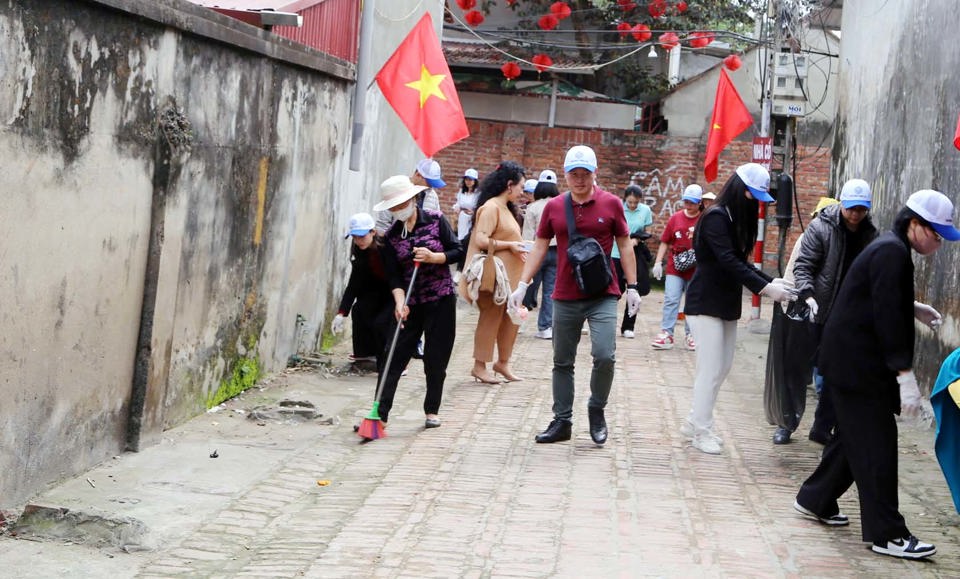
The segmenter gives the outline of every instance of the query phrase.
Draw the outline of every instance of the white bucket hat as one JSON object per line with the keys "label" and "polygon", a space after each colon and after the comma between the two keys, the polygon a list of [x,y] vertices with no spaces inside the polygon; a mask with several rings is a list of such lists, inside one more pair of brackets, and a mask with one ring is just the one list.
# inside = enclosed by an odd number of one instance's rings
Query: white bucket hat
{"label": "white bucket hat", "polygon": [[401,204],[417,195],[420,192],[429,187],[414,185],[408,176],[404,175],[395,175],[382,182],[380,186],[382,201],[375,205],[373,211],[379,211],[386,210]]}

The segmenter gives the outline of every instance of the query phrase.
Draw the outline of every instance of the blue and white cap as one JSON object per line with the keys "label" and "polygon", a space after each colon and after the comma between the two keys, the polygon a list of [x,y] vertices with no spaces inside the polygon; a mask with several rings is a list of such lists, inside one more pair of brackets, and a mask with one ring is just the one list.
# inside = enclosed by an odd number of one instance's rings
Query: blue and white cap
{"label": "blue and white cap", "polygon": [[596,155],[592,148],[582,145],[577,145],[568,150],[564,163],[564,171],[569,172],[577,168],[583,168],[593,173],[597,171],[597,160]]}
{"label": "blue and white cap", "polygon": [[746,187],[755,199],[762,202],[773,202],[774,198],[769,193],[769,185],[770,179],[769,172],[762,165],[755,163],[747,163],[737,168],[736,173],[744,183]]}
{"label": "blue and white cap", "polygon": [[848,209],[859,206],[865,207],[871,209],[872,193],[869,184],[865,181],[861,179],[850,179],[843,185],[839,199],[843,208]]}
{"label": "blue and white cap", "polygon": [[934,230],[943,238],[950,241],[960,240],[960,233],[953,224],[953,218],[954,206],[950,199],[942,193],[932,190],[921,190],[912,194],[906,202],[906,206],[929,223]]}
{"label": "blue and white cap", "polygon": [[686,187],[683,193],[682,198],[683,201],[689,201],[695,203],[700,203],[703,195],[702,188],[700,185],[695,184],[691,184]]}

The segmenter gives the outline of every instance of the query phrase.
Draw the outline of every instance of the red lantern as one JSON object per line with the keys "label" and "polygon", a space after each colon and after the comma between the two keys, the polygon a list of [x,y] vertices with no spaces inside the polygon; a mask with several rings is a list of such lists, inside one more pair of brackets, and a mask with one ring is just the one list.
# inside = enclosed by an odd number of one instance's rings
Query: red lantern
{"label": "red lantern", "polygon": [[704,48],[714,41],[714,35],[707,32],[693,32],[688,37],[690,42],[690,46],[694,48]]}
{"label": "red lantern", "polygon": [[632,0],[618,0],[618,4],[621,9],[625,12],[636,8],[636,3]]}
{"label": "red lantern", "polygon": [[508,80],[512,80],[520,76],[521,72],[520,67],[516,63],[511,61],[505,64],[500,68],[504,76]]}
{"label": "red lantern", "polygon": [[552,14],[548,14],[541,17],[538,21],[538,25],[541,29],[546,30],[553,30],[558,26],[559,22],[558,18]]}
{"label": "red lantern", "polygon": [[688,6],[686,2],[682,0],[676,4],[677,11],[682,14],[683,13],[687,10]]}
{"label": "red lantern", "polygon": [[553,3],[550,7],[550,11],[557,19],[561,20],[566,18],[571,15],[571,10],[568,4],[561,1]]}
{"label": "red lantern", "polygon": [[648,5],[648,11],[652,18],[659,18],[665,15],[667,9],[666,0],[651,0]]}
{"label": "red lantern", "polygon": [[729,70],[734,71],[738,70],[742,66],[742,62],[739,56],[731,54],[723,60],[724,64]]}
{"label": "red lantern", "polygon": [[652,37],[652,33],[650,29],[647,25],[641,24],[637,24],[631,29],[631,33],[634,39],[638,42],[644,42],[648,41]]}
{"label": "red lantern", "polygon": [[476,0],[456,0],[457,5],[463,10],[466,11],[472,10],[476,4]]}
{"label": "red lantern", "polygon": [[538,72],[542,72],[553,65],[552,59],[548,56],[544,54],[538,54],[532,57],[531,61],[535,66]]}
{"label": "red lantern", "polygon": [[669,50],[675,47],[679,44],[679,38],[676,33],[671,32],[667,32],[658,36],[658,41],[661,46],[665,49]]}
{"label": "red lantern", "polygon": [[475,10],[471,10],[464,15],[464,19],[469,26],[476,27],[484,22],[484,17],[482,13]]}
{"label": "red lantern", "polygon": [[620,37],[622,40],[628,35],[633,27],[629,23],[625,22],[621,22],[617,26],[617,30],[619,31]]}
{"label": "red lantern", "polygon": [[518,0],[507,0],[507,5],[512,7],[515,3]]}

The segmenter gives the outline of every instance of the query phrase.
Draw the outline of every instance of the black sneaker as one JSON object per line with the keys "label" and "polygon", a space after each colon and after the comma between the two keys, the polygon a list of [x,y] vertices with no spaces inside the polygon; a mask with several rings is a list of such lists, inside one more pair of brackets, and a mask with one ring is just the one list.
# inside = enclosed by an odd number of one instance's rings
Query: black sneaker
{"label": "black sneaker", "polygon": [[914,559],[921,559],[936,554],[936,546],[922,542],[913,535],[908,536],[884,542],[875,542],[871,548],[874,552],[901,558]]}
{"label": "black sneaker", "polygon": [[824,432],[820,430],[811,429],[808,435],[808,439],[814,442],[825,446],[831,442],[833,435],[829,432]]}
{"label": "black sneaker", "polygon": [[829,526],[844,526],[849,524],[849,520],[847,516],[842,513],[838,513],[828,517],[822,517],[810,510],[804,507],[795,500],[794,505],[795,510],[802,514],[803,516]]}
{"label": "black sneaker", "polygon": [[600,408],[588,407],[589,430],[592,440],[598,445],[602,445],[606,442],[608,433],[604,415],[604,409]]}
{"label": "black sneaker", "polygon": [[536,443],[550,443],[571,440],[572,423],[568,420],[554,419],[548,426],[546,430],[535,437]]}

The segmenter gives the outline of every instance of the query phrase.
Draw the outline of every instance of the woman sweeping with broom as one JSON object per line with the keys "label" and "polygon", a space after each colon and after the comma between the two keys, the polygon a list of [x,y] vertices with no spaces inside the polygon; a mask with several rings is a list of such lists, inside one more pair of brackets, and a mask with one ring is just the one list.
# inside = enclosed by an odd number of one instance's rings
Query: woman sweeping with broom
{"label": "woman sweeping with broom", "polygon": [[[374,207],[374,211],[389,210],[395,220],[386,233],[383,253],[384,263],[395,304],[395,318],[401,325],[393,349],[388,367],[380,368],[378,416],[383,423],[387,422],[400,376],[414,354],[421,336],[425,337],[423,358],[426,381],[426,394],[424,400],[425,428],[435,428],[441,425],[438,414],[441,403],[446,370],[452,352],[456,322],[456,292],[448,264],[456,263],[464,254],[459,241],[442,213],[419,209],[413,199],[424,187],[414,185],[406,175],[389,177],[381,185],[382,201]],[[364,421],[358,434],[364,435],[369,418]]]}

